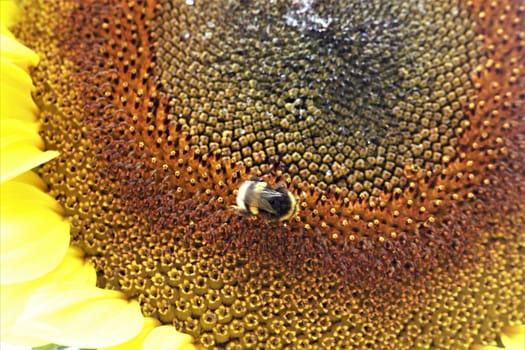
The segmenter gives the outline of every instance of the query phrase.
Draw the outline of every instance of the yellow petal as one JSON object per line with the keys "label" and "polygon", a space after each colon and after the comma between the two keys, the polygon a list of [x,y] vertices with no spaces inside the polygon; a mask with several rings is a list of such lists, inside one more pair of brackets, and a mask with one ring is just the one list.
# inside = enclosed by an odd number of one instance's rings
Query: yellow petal
{"label": "yellow petal", "polygon": [[0,163],[0,182],[6,181],[22,173],[30,170],[58,156],[59,153],[55,151],[42,151],[38,148],[25,142],[16,142],[0,149],[0,152],[2,159]]}
{"label": "yellow petal", "polygon": [[34,66],[38,63],[39,59],[37,54],[33,51],[22,44],[15,39],[9,36],[4,34],[0,34],[0,50],[3,59],[7,59],[25,70],[28,70],[29,66]]}
{"label": "yellow petal", "polygon": [[41,191],[45,191],[47,190],[47,186],[43,180],[33,171],[27,171],[11,179],[10,182],[22,183],[31,185],[41,190]]}
{"label": "yellow petal", "polygon": [[505,349],[514,350],[525,350],[525,325],[518,325],[516,326],[510,326],[504,327],[501,335],[501,339],[504,345],[505,345]]}
{"label": "yellow petal", "polygon": [[139,305],[136,301],[128,302],[122,298],[122,294],[116,291],[108,290],[71,283],[57,283],[47,285],[37,290],[31,297],[24,311],[15,324],[15,331],[22,335],[29,334],[35,337],[48,340],[54,343],[89,348],[107,347],[127,341],[134,337],[141,331],[144,321]]}
{"label": "yellow petal", "polygon": [[[8,329],[10,330],[2,333],[2,343],[4,343],[16,346],[36,348],[44,346],[50,343],[45,340],[30,336],[20,336],[12,334],[12,329]],[[27,348],[24,348],[20,350],[27,350]]]}
{"label": "yellow petal", "polygon": [[144,324],[142,329],[139,334],[130,340],[124,343],[118,345],[105,348],[98,350],[135,350],[140,349],[147,335],[156,327],[161,323],[154,318],[146,317],[144,320]]}
{"label": "yellow petal", "polygon": [[504,350],[503,348],[495,346],[487,345],[476,345],[478,344],[470,346],[469,350]]}
{"label": "yellow petal", "polygon": [[192,337],[190,335],[182,333],[176,331],[174,327],[165,325],[166,326],[155,327],[146,338],[142,347],[143,350],[151,350],[149,349],[164,350],[189,349],[194,349],[196,348],[192,345],[193,341]]}
{"label": "yellow petal", "polygon": [[94,286],[96,282],[96,273],[92,266],[84,261],[82,257],[82,252],[76,248],[69,248],[68,252],[60,264],[56,269],[41,277],[30,281],[16,284],[4,285],[0,285],[0,339],[4,342],[17,345],[37,347],[46,344],[50,342],[30,335],[14,335],[14,326],[17,319],[24,310],[29,299],[34,292],[39,288],[49,283],[62,282],[66,281]]}
{"label": "yellow petal", "polygon": [[58,213],[62,213],[62,209],[56,200],[48,194],[42,190],[42,188],[27,183],[10,180],[12,181],[7,181],[0,184],[0,203],[4,206],[36,205],[51,209]]}
{"label": "yellow petal", "polygon": [[0,210],[1,221],[0,226],[0,280],[2,284],[8,284],[21,282],[36,278],[45,274],[57,267],[62,260],[69,245],[69,224],[54,210],[41,205],[20,202],[3,204]]}
{"label": "yellow petal", "polygon": [[16,16],[18,15],[18,8],[13,1],[0,1],[0,25],[2,25],[6,27],[10,27],[14,24],[16,20]]}
{"label": "yellow petal", "polygon": [[38,133],[38,129],[39,127],[37,123],[30,123],[26,122],[16,119],[0,119],[0,148],[3,148],[11,144],[18,142],[23,141],[41,148],[43,147],[43,143]]}
{"label": "yellow petal", "polygon": [[15,87],[29,94],[33,91],[34,87],[31,77],[27,71],[16,65],[12,62],[6,59],[0,62],[0,72],[2,73],[1,77],[3,85],[7,85]]}
{"label": "yellow petal", "polygon": [[[9,29],[5,25],[1,24],[0,25],[0,35],[2,35],[13,38],[15,37]],[[4,3],[2,2],[4,1],[0,1],[0,4]]]}
{"label": "yellow petal", "polygon": [[[2,119],[9,118],[16,118],[31,121],[35,121],[35,115],[38,110],[30,94],[21,87],[4,84],[3,79],[2,80],[2,87],[0,90],[0,115]],[[4,74],[2,70],[1,74]]]}

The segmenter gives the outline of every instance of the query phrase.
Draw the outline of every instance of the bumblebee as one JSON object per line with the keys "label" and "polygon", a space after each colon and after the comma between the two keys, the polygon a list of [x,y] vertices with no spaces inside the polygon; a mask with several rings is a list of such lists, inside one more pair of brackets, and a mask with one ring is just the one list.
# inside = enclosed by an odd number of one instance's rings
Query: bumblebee
{"label": "bumblebee", "polygon": [[284,183],[275,188],[271,188],[268,183],[257,177],[253,177],[240,185],[236,199],[236,206],[232,206],[244,215],[255,216],[260,214],[264,217],[275,220],[284,221],[294,217],[298,211],[298,201],[286,188]]}

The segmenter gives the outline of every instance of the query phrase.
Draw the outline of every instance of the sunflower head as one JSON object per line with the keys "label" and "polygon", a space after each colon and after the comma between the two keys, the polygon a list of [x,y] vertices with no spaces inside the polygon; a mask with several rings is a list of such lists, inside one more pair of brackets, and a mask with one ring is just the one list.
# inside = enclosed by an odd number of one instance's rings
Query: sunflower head
{"label": "sunflower head", "polygon": [[[511,3],[440,1],[267,2],[263,1],[68,2],[37,4],[15,32],[41,54],[42,62],[32,72],[36,87],[33,97],[40,110],[41,134],[47,148],[59,150],[61,155],[38,170],[71,223],[71,244],[81,249],[97,272],[97,286],[120,291],[140,304],[142,313],[194,336],[205,347],[254,348],[267,343],[270,347],[375,348],[387,343],[393,348],[463,348],[473,343],[490,343],[505,325],[523,323],[522,302],[512,301],[522,295],[524,202],[524,50],[523,6]],[[281,187],[298,201],[298,212],[284,222],[259,215],[245,217],[233,208],[242,185],[253,176],[259,176],[270,189]]]}

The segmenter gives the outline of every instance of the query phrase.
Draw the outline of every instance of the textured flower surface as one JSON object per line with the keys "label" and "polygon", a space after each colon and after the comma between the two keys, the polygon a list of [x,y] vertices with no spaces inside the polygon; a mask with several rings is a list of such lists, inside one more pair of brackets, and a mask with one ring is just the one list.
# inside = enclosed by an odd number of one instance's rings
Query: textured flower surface
{"label": "textured flower surface", "polygon": [[[7,322],[10,337],[31,335],[32,344],[50,342],[93,347],[161,348],[190,347],[188,333],[204,348],[280,348],[464,349],[486,345],[520,347],[525,324],[525,161],[525,23],[525,5],[520,1],[190,1],[62,1],[29,1],[13,33],[40,56],[40,63],[30,72],[36,89],[23,127],[12,121],[1,141],[14,134],[34,142],[39,159],[4,176],[4,164],[19,166],[16,156],[28,151],[18,148],[2,166],[2,182],[47,161],[38,169],[43,181],[33,204],[25,201],[34,187],[9,189],[12,203],[1,212],[18,234],[2,236],[2,276],[3,285],[13,290],[2,302],[18,299]],[[232,206],[240,184],[255,174],[273,186],[282,182],[299,201],[298,215],[284,222],[241,216]],[[17,90],[6,99],[30,105],[31,100]],[[33,88],[27,74],[13,84]],[[86,274],[68,273],[70,266],[86,268]],[[42,141],[35,137],[37,109]],[[2,110],[2,119],[18,110]],[[21,68],[37,63],[27,58]]]}
{"label": "textured flower surface", "polygon": [[64,210],[52,197],[45,193],[46,185],[31,169],[58,156],[58,151],[44,151],[45,146],[39,135],[36,117],[37,108],[31,99],[32,83],[27,68],[38,63],[38,55],[18,42],[7,28],[15,22],[18,8],[11,2],[1,1],[0,6],[0,56],[1,60],[0,119],[0,152],[1,158],[0,181],[1,204],[0,269],[0,339],[4,342],[34,346],[45,346],[51,342],[88,347],[104,347],[116,345],[110,349],[139,349],[142,345],[146,349],[192,349],[191,337],[175,331],[173,327],[155,328],[159,322],[151,318],[144,319],[137,301],[128,301],[123,293],[96,288],[96,271],[84,258],[84,253],[78,248],[70,247],[70,225],[64,218]]}

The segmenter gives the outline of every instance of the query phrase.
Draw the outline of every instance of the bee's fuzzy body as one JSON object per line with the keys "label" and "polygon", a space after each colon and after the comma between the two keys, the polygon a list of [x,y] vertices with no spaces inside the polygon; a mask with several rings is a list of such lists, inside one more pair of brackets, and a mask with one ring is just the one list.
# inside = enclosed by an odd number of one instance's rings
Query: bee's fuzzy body
{"label": "bee's fuzzy body", "polygon": [[242,183],[239,188],[236,199],[236,208],[242,213],[250,216],[261,215],[269,219],[284,221],[288,220],[296,215],[298,211],[298,203],[296,198],[288,191],[284,185],[280,185],[276,188],[272,188],[265,182],[258,178],[253,178]]}

